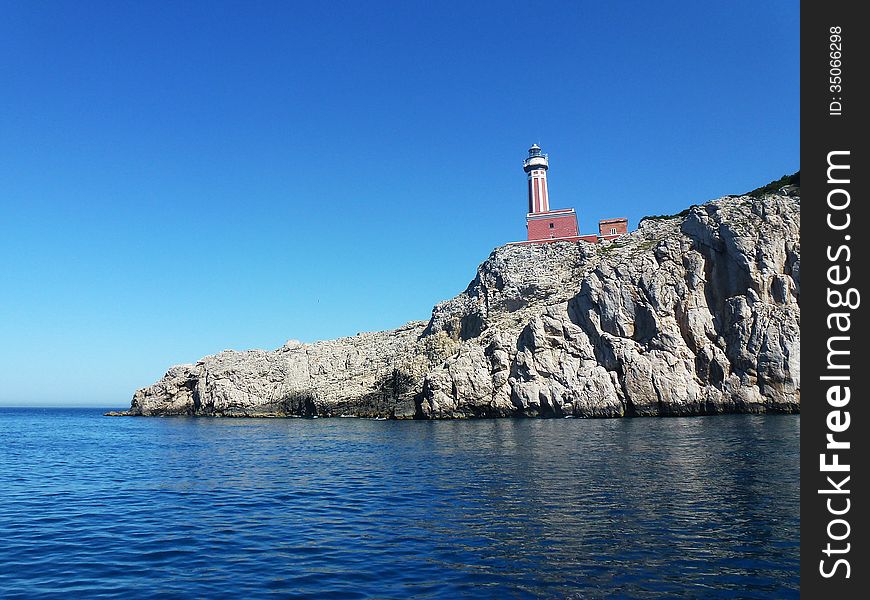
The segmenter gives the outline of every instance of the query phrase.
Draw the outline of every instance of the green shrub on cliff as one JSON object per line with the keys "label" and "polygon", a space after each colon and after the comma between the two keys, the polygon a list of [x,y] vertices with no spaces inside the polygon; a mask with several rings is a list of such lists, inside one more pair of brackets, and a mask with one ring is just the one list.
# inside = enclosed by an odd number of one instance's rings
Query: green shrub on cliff
{"label": "green shrub on cliff", "polygon": [[763,186],[746,193],[745,196],[761,197],[767,194],[774,193],[783,187],[790,185],[794,185],[800,188],[800,170],[791,175],[783,175],[780,179],[771,182]]}

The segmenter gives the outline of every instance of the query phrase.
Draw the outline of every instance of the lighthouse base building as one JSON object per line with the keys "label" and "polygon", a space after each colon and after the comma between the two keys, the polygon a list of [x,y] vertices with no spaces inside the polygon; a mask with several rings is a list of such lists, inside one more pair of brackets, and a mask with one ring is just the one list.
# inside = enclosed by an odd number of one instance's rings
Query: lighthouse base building
{"label": "lighthouse base building", "polygon": [[527,218],[528,241],[534,241],[539,240],[575,238],[579,236],[578,225],[575,209],[571,208],[537,213],[528,213]]}
{"label": "lighthouse base building", "polygon": [[529,211],[526,218],[528,236],[526,241],[517,243],[536,243],[556,241],[585,241],[593,243],[613,239],[627,233],[629,221],[625,218],[606,219],[599,221],[599,234],[580,235],[576,213],[574,208],[550,210],[549,205],[547,178],[549,159],[535,143],[529,150],[529,155],[522,164],[528,177],[528,201]]}

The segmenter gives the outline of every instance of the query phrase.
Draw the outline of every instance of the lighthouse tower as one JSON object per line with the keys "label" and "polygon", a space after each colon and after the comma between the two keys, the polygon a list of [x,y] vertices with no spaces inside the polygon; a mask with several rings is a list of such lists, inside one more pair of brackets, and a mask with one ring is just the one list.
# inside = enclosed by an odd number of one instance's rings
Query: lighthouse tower
{"label": "lighthouse tower", "polygon": [[528,208],[527,221],[528,241],[573,240],[578,239],[578,228],[576,214],[573,209],[550,210],[547,180],[547,173],[549,166],[548,157],[537,144],[533,144],[528,151],[528,156],[523,163],[523,167],[528,179]]}
{"label": "lighthouse tower", "polygon": [[549,167],[548,155],[542,153],[541,149],[537,144],[533,144],[529,150],[529,155],[523,163],[523,167],[528,176],[529,209],[528,213],[537,213],[549,211],[548,193],[547,184],[547,171]]}

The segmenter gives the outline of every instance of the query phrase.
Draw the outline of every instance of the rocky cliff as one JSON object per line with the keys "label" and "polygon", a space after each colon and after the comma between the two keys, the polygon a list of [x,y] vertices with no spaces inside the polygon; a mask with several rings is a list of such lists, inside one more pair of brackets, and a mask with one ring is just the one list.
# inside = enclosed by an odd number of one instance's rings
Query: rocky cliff
{"label": "rocky cliff", "polygon": [[577,416],[690,415],[732,412],[798,412],[800,404],[800,266],[799,193],[793,189],[759,198],[748,196],[720,198],[671,217],[642,220],[637,231],[609,243],[563,242],[497,247],[462,294],[435,307],[429,321],[412,322],[399,329],[310,344],[291,341],[275,351],[225,351],[191,364],[172,367],[160,381],[135,393],[128,415],[289,416],[358,416],[408,418],[448,418],[514,416]]}

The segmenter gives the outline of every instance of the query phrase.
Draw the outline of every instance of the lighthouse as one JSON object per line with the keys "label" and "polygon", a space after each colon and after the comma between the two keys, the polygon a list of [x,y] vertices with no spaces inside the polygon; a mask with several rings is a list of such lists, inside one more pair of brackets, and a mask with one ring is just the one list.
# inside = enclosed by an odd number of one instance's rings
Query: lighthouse
{"label": "lighthouse", "polygon": [[549,168],[549,158],[536,143],[528,149],[528,156],[523,163],[523,168],[528,180],[528,206],[527,223],[528,241],[554,241],[558,240],[575,241],[579,238],[576,214],[573,208],[569,209],[550,210],[547,177],[547,172]]}
{"label": "lighthouse", "polygon": [[549,207],[547,183],[547,171],[549,167],[549,160],[547,155],[543,153],[541,149],[537,144],[533,144],[528,152],[529,156],[525,160],[523,164],[524,171],[528,174],[529,213],[539,213],[549,211]]}

